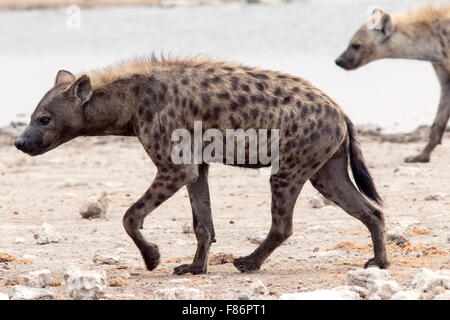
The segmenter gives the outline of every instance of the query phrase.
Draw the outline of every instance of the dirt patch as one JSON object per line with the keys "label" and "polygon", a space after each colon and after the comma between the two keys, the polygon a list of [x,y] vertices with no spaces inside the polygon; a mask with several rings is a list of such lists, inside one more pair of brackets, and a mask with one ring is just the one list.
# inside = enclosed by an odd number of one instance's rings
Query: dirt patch
{"label": "dirt patch", "polygon": [[0,253],[0,262],[10,262],[16,260],[17,258],[12,255],[11,255],[4,253]]}
{"label": "dirt patch", "polygon": [[237,258],[235,255],[228,253],[224,253],[220,252],[222,253],[217,253],[212,255],[209,259],[209,265],[219,265],[233,262],[233,260]]}
{"label": "dirt patch", "polygon": [[411,228],[411,232],[414,234],[419,235],[431,235],[434,233],[431,230],[423,228],[415,227],[415,226]]}

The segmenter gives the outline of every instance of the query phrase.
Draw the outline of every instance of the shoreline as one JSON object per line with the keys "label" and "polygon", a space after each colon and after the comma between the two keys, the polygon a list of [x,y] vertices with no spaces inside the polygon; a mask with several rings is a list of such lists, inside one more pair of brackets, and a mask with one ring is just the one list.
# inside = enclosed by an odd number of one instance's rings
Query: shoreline
{"label": "shoreline", "polygon": [[[355,125],[359,136],[381,143],[386,142],[402,144],[428,141],[430,126],[428,125],[420,125],[415,129],[409,132],[387,133],[383,133],[383,128],[375,124],[364,124],[360,125]],[[0,145],[4,145],[9,143],[15,139],[21,134],[28,124],[28,122],[17,120],[11,120],[9,125],[0,127]],[[445,132],[450,132],[450,125],[446,128]]]}
{"label": "shoreline", "polygon": [[75,5],[83,9],[109,8],[114,7],[127,7],[131,6],[146,7],[160,7],[164,8],[188,6],[214,5],[218,5],[235,2],[240,3],[258,4],[259,3],[278,3],[289,2],[293,0],[127,0],[48,0],[7,0],[0,2],[0,11],[15,10],[28,10],[51,9],[60,9]]}

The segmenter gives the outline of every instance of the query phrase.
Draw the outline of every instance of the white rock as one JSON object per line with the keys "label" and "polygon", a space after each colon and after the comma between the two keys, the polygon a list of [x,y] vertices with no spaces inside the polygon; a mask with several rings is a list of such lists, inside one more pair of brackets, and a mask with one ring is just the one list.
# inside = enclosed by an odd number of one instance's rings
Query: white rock
{"label": "white rock", "polygon": [[419,300],[420,298],[420,292],[412,290],[406,290],[404,291],[399,291],[392,296],[391,296],[390,300]]}
{"label": "white rock", "polygon": [[36,229],[34,233],[34,238],[36,239],[36,243],[39,244],[57,243],[58,242],[62,239],[60,235],[53,226],[45,222],[41,225],[41,226]]}
{"label": "white rock", "polygon": [[353,291],[347,290],[342,290],[326,289],[324,290],[318,290],[309,292],[289,293],[285,293],[280,296],[280,300],[359,300],[360,298],[359,294]]}
{"label": "white rock", "polygon": [[86,219],[105,218],[106,212],[108,205],[107,193],[103,192],[100,196],[93,196],[89,197],[81,207],[79,211],[80,215]]}
{"label": "white rock", "polygon": [[106,275],[104,271],[99,272],[90,270],[88,271],[82,271],[76,267],[71,267],[64,276],[67,291],[72,298],[77,299],[87,300],[94,299],[99,299],[104,295],[107,283],[106,279]]}
{"label": "white rock", "polygon": [[237,290],[234,295],[235,299],[240,300],[249,300],[250,298],[250,296],[247,290]]}
{"label": "white rock", "polygon": [[317,225],[315,226],[311,226],[306,229],[306,232],[328,232],[328,228],[324,227],[326,226],[321,225]]}
{"label": "white rock", "polygon": [[192,227],[191,223],[185,222],[182,226],[182,232],[186,234],[191,233],[193,233],[194,232]]}
{"label": "white rock", "polygon": [[9,296],[8,295],[4,293],[0,293],[0,301],[5,300],[9,300]]}
{"label": "white rock", "polygon": [[222,299],[225,300],[249,300],[250,298],[250,293],[248,290],[244,289],[240,289],[228,288],[223,295]]}
{"label": "white rock", "polygon": [[124,249],[126,248],[118,247],[120,248],[116,248],[116,254],[121,254],[128,253],[128,250]]}
{"label": "white rock", "polygon": [[322,258],[336,257],[340,257],[342,253],[337,250],[328,250],[326,251],[320,251],[314,252],[313,256],[315,257]]}
{"label": "white rock", "polygon": [[369,290],[365,288],[358,286],[341,286],[333,289],[334,290],[355,291],[353,292],[357,292],[360,297],[361,298],[367,298],[369,295]]}
{"label": "white rock", "polygon": [[33,300],[37,299],[48,298],[52,299],[54,298],[54,294],[52,291],[48,290],[41,289],[28,287],[19,285],[12,286],[9,290],[8,294],[11,300]]}
{"label": "white rock", "polygon": [[119,259],[117,256],[109,255],[104,255],[96,254],[93,259],[94,264],[99,265],[115,265],[119,263]]}
{"label": "white rock", "polygon": [[309,200],[312,207],[313,208],[323,208],[325,205],[325,203],[322,197],[318,195],[312,196]]}
{"label": "white rock", "polygon": [[55,186],[58,188],[60,188],[75,187],[80,186],[86,186],[87,184],[83,182],[81,182],[75,179],[72,178],[68,178],[57,184]]}
{"label": "white rock", "polygon": [[426,268],[422,268],[420,272],[414,278],[412,283],[414,287],[419,290],[426,291],[431,287],[436,284],[440,286],[449,287],[450,285],[450,270],[436,271],[432,271]]}
{"label": "white rock", "polygon": [[432,271],[423,267],[420,272],[414,277],[412,284],[416,290],[421,291],[421,299],[426,299],[424,300],[432,299],[436,296],[441,294],[450,289],[450,270],[436,271]]}
{"label": "white rock", "polygon": [[416,219],[404,219],[400,221],[399,221],[398,225],[404,227],[410,227],[418,225],[422,225],[420,224],[424,223]]}
{"label": "white rock", "polygon": [[366,288],[371,288],[373,285],[375,280],[390,280],[390,273],[386,270],[382,270],[377,267],[368,267],[370,268],[350,271],[347,274],[347,286],[358,286]]}
{"label": "white rock", "polygon": [[411,230],[410,225],[400,225],[387,232],[386,238],[388,243],[394,243],[398,245],[402,245],[409,240],[409,238],[411,235]]}
{"label": "white rock", "polygon": [[266,238],[267,234],[262,232],[258,232],[260,233],[257,233],[248,238],[249,241],[254,244],[261,244]]}
{"label": "white rock", "polygon": [[418,167],[406,166],[398,166],[394,169],[394,173],[395,175],[408,176],[427,176],[427,174],[426,173],[422,171],[422,169]]}
{"label": "white rock", "polygon": [[127,271],[124,271],[120,273],[119,276],[124,279],[129,279],[131,278],[131,274]]}
{"label": "white rock", "polygon": [[43,288],[49,286],[53,280],[52,272],[48,269],[41,269],[43,270],[39,270],[31,272],[27,275],[24,278],[24,282],[25,286],[37,288]]}
{"label": "white rock", "polygon": [[379,297],[384,300],[390,299],[394,294],[400,291],[401,291],[401,289],[397,282],[393,280],[374,280],[372,286],[370,287],[369,294],[369,300],[371,295],[375,295]]}
{"label": "white rock", "polygon": [[203,292],[198,289],[194,288],[187,288],[183,286],[180,287],[160,289],[154,292],[154,299],[157,300],[204,300],[204,296]]}
{"label": "white rock", "polygon": [[446,290],[445,292],[434,297],[433,300],[450,300],[450,290]]}
{"label": "white rock", "polygon": [[25,239],[23,238],[16,238],[14,241],[15,244],[18,244],[25,243]]}
{"label": "white rock", "polygon": [[178,279],[173,279],[168,282],[175,283],[182,283],[189,282],[192,280],[188,278],[182,278]]}
{"label": "white rock", "polygon": [[268,293],[268,289],[267,288],[261,280],[257,280],[250,285],[250,291],[254,294],[261,295],[265,295]]}
{"label": "white rock", "polygon": [[118,182],[111,181],[108,181],[104,182],[100,182],[99,184],[109,188],[117,188],[124,187],[125,185],[125,184]]}

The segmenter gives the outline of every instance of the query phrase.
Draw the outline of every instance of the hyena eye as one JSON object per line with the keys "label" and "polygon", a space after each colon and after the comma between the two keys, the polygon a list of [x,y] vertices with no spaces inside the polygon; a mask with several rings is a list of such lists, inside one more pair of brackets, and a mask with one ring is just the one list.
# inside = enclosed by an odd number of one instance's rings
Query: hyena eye
{"label": "hyena eye", "polygon": [[49,124],[51,119],[50,117],[44,116],[45,117],[41,117],[39,120],[39,122],[40,124],[45,126]]}
{"label": "hyena eye", "polygon": [[358,44],[355,43],[351,45],[351,48],[355,50],[356,50],[360,49],[361,45],[359,44]]}

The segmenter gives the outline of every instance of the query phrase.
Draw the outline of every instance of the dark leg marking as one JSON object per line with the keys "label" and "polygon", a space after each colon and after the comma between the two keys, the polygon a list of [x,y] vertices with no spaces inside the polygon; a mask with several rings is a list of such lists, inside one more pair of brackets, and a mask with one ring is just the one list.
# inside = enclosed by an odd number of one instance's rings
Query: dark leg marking
{"label": "dark leg marking", "polygon": [[[286,181],[278,175],[273,175],[270,180],[272,193],[272,223],[271,228],[266,238],[263,242],[254,252],[247,256],[235,259],[233,263],[236,268],[242,272],[255,270],[259,270],[265,259],[292,234],[292,219],[294,206],[304,182],[294,181]],[[282,168],[279,169],[282,173]]]}
{"label": "dark leg marking", "polygon": [[208,165],[204,164],[198,168],[199,175],[196,181],[187,185],[188,192],[192,208],[194,229],[197,240],[197,250],[193,262],[190,264],[184,264],[179,266],[174,269],[174,273],[179,275],[187,273],[197,274],[206,273],[207,269],[208,256],[211,243],[215,242],[215,233],[212,219],[208,181]]}

